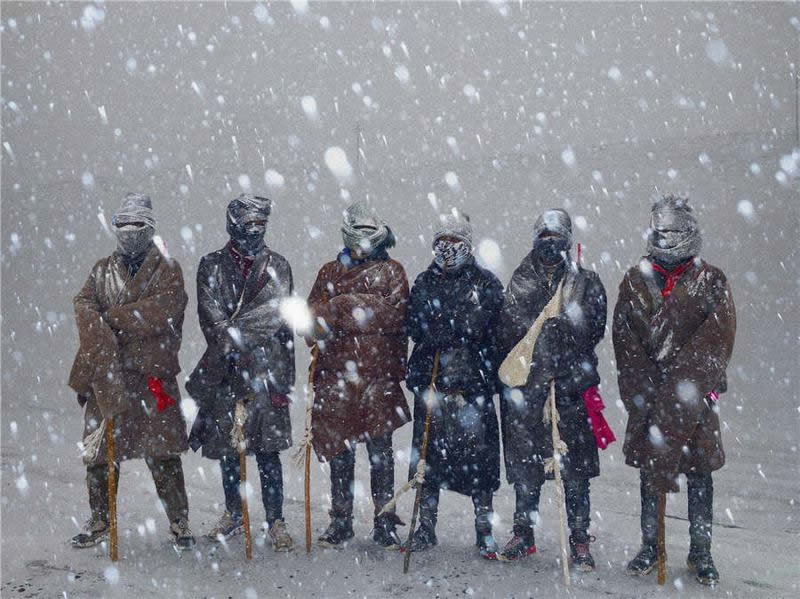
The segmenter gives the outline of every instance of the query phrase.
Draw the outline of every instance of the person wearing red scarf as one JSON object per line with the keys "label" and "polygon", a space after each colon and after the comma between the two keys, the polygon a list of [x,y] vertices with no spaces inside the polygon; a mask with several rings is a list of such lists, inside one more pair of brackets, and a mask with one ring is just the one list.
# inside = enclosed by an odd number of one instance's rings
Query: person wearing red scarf
{"label": "person wearing red scarf", "polygon": [[627,272],[621,284],[613,321],[613,337],[621,398],[629,415],[623,450],[627,464],[640,469],[642,547],[626,569],[630,575],[646,575],[652,571],[657,561],[657,506],[660,493],[678,491],[677,476],[682,473],[687,476],[690,547],[687,565],[700,583],[713,586],[720,578],[711,556],[711,530],[713,511],[713,490],[712,473],[726,462],[721,440],[718,398],[726,389],[725,371],[733,349],[736,326],[735,310],[730,288],[722,271],[699,258],[702,240],[694,212],[685,198],[666,196],[652,206],[647,255]]}

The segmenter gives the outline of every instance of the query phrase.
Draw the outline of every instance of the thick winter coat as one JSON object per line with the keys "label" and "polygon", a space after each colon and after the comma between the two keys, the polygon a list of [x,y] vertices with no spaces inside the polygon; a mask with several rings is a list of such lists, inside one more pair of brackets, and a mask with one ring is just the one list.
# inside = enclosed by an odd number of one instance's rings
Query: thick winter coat
{"label": "thick winter coat", "polygon": [[[723,466],[725,458],[721,440],[718,410],[707,395],[726,391],[726,368],[733,349],[736,326],[735,306],[724,273],[698,258],[680,277],[668,297],[662,298],[659,281],[648,261],[644,258],[641,263],[628,271],[620,285],[613,323],[613,337],[621,398],[629,414],[623,450],[628,465],[651,471],[663,480],[673,481],[678,473],[708,473]],[[677,490],[674,484],[668,484],[670,490]]]}
{"label": "thick winter coat", "polygon": [[500,339],[504,357],[523,338],[554,294],[563,278],[561,315],[545,321],[534,349],[530,374],[525,385],[520,388],[502,390],[501,412],[506,470],[509,481],[528,483],[545,480],[543,460],[552,456],[552,435],[549,423],[543,423],[543,410],[548,396],[551,378],[555,380],[557,408],[560,416],[559,433],[569,450],[562,460],[562,476],[566,479],[584,479],[599,476],[598,451],[581,392],[600,383],[595,348],[604,335],[607,312],[606,293],[597,273],[566,263],[548,276],[531,251],[514,272],[505,294]]}
{"label": "thick winter coat", "polygon": [[[151,245],[141,265],[133,278],[118,252],[97,262],[83,287],[74,300],[80,345],[71,370],[69,384],[78,394],[78,401],[85,409],[84,438],[96,429],[104,418],[114,417],[115,457],[121,460],[175,455],[187,449],[186,425],[180,407],[180,396],[176,376],[180,370],[178,355],[181,343],[184,312],[187,301],[180,265],[173,259],[163,256],[155,245]],[[160,413],[157,409],[157,400],[148,388],[148,377],[160,378],[164,390],[175,403]],[[104,441],[97,458],[97,464],[105,462],[106,450]]]}
{"label": "thick winter coat", "polygon": [[[423,435],[426,412],[425,394],[431,383],[436,352],[440,356],[436,388],[440,392],[433,416],[427,459],[426,482],[467,495],[480,490],[496,490],[499,486],[499,434],[495,403],[497,361],[496,334],[502,299],[502,285],[492,273],[479,267],[472,258],[455,274],[446,273],[434,263],[417,277],[412,290],[407,321],[408,334],[415,344],[409,364],[406,384],[415,393],[414,422],[410,476],[416,472]],[[461,420],[461,434],[450,434],[441,412],[454,406],[445,406],[442,394],[461,395],[466,402],[450,420]]]}
{"label": "thick winter coat", "polygon": [[187,390],[201,407],[190,438],[193,449],[202,446],[204,456],[214,459],[235,454],[230,438],[236,401],[245,400],[248,412],[245,428],[249,453],[286,450],[291,444],[291,426],[288,405],[273,406],[271,394],[289,395],[294,386],[295,366],[293,332],[281,317],[280,308],[281,300],[290,296],[293,289],[292,271],[285,258],[267,248],[256,254],[245,279],[229,245],[202,258],[197,275],[198,311],[200,324],[208,346],[186,385]]}
{"label": "thick winter coat", "polygon": [[313,381],[314,403],[312,418],[314,448],[319,458],[329,461],[347,448],[348,444],[389,434],[410,420],[407,402],[400,384],[405,373],[408,342],[404,327],[409,291],[405,271],[399,263],[389,258],[385,251],[380,251],[373,258],[358,262],[351,262],[348,251],[344,251],[338,259],[325,264],[319,272],[308,299],[308,305],[316,319],[322,319],[330,330],[330,337],[317,342],[319,349]]}

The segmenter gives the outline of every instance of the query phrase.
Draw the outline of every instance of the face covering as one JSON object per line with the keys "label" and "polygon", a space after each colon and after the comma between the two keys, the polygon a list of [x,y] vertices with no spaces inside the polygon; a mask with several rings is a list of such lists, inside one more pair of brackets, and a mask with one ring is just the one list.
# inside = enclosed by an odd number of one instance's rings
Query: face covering
{"label": "face covering", "polygon": [[117,246],[118,250],[128,262],[134,262],[143,256],[149,248],[154,234],[154,228],[150,226],[146,225],[123,224],[123,225],[115,227],[114,232],[117,239]]}
{"label": "face covering", "polygon": [[238,225],[234,224],[228,228],[231,238],[239,249],[246,255],[253,255],[259,252],[265,245],[264,239],[266,231],[266,225],[255,222],[250,222]]}
{"label": "face covering", "polygon": [[536,238],[533,248],[535,253],[542,263],[547,264],[554,264],[559,263],[565,259],[566,253],[569,249],[569,241],[563,237],[557,236],[549,236],[551,237]]}
{"label": "face covering", "polygon": [[443,239],[439,239],[433,244],[434,261],[443,271],[452,271],[456,270],[465,263],[471,254],[471,246],[464,241],[454,241]]}

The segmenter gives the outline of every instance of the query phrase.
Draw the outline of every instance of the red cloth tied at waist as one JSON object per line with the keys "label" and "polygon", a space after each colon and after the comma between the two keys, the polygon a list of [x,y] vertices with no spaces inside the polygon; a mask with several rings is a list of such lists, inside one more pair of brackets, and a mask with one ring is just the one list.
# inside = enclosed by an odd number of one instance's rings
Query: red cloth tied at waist
{"label": "red cloth tied at waist", "polygon": [[598,447],[604,450],[617,439],[602,413],[605,407],[597,387],[594,386],[587,389],[581,394],[588,414],[592,430]]}
{"label": "red cloth tied at waist", "polygon": [[176,404],[176,401],[164,391],[162,381],[156,377],[148,376],[148,387],[151,393],[155,398],[157,402],[156,408],[159,413],[163,412],[172,406]]}

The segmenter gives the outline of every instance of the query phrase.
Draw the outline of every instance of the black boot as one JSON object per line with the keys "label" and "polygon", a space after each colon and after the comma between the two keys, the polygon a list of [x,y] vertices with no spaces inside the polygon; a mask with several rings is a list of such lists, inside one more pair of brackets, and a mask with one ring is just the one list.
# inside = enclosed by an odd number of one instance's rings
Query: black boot
{"label": "black boot", "polygon": [[589,544],[596,539],[588,534],[586,530],[573,530],[569,538],[571,564],[578,570],[584,572],[590,572],[595,570],[595,562],[590,552]]}
{"label": "black boot", "polygon": [[325,532],[319,537],[318,542],[322,547],[339,547],[354,536],[352,524],[353,502],[353,491],[355,456],[353,451],[348,449],[340,453],[330,461],[331,492],[332,508],[330,512],[331,521]]}
{"label": "black boot", "polygon": [[638,553],[627,565],[626,572],[633,576],[644,576],[650,573],[657,564],[658,551],[657,547],[658,541],[658,497],[648,493],[644,472],[640,472],[641,514],[640,522],[642,534],[642,545]]}
{"label": "black boot", "polygon": [[398,525],[403,526],[405,523],[393,512],[391,513],[385,513],[375,517],[374,522],[373,539],[377,544],[386,549],[392,550],[396,550],[400,549],[402,542],[397,533],[396,528]]}
{"label": "black boot", "polygon": [[479,549],[481,557],[488,560],[497,560],[499,551],[497,544],[492,534],[491,516],[492,512],[492,493],[489,491],[476,491],[472,496],[475,517],[476,545]]}
{"label": "black boot", "polygon": [[414,552],[425,550],[437,544],[435,529],[438,513],[438,507],[440,491],[438,487],[428,487],[423,485],[421,493],[420,502],[419,518],[420,522],[419,526],[412,536],[410,546],[404,546],[402,550]]}
{"label": "black boot", "polygon": [[331,511],[331,521],[325,532],[317,539],[320,546],[330,548],[337,548],[354,536],[352,524],[352,517],[346,517],[338,515]]}
{"label": "black boot", "polygon": [[719,582],[719,574],[714,564],[711,554],[711,545],[713,510],[713,482],[710,474],[701,475],[687,474],[689,527],[690,537],[690,550],[687,559],[687,566],[690,572],[694,574],[697,581],[703,585],[714,586]]}

